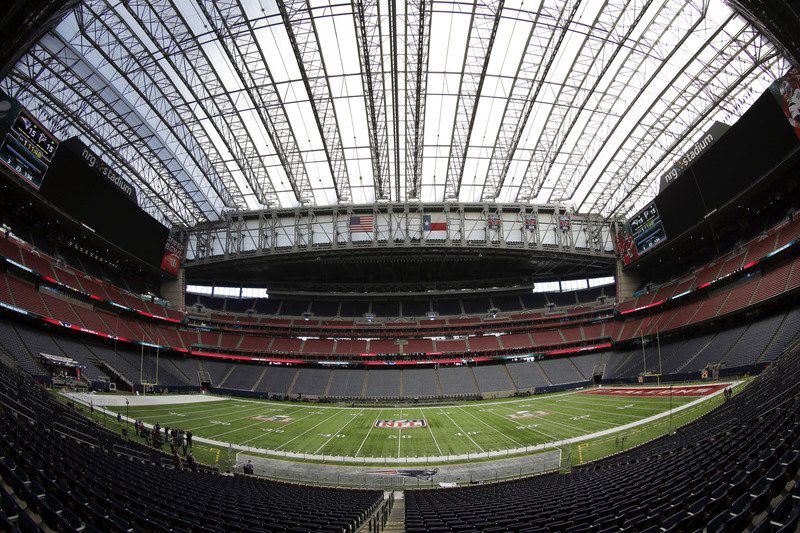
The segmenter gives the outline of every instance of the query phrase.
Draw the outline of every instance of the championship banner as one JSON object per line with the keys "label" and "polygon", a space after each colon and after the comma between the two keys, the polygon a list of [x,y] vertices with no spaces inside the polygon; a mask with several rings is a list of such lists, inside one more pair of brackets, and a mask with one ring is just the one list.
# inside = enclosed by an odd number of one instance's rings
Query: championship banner
{"label": "championship banner", "polygon": [[563,215],[559,215],[558,219],[559,223],[559,227],[562,231],[566,231],[570,229],[571,225],[571,219],[569,214],[565,214]]}
{"label": "championship banner", "polygon": [[622,261],[624,266],[627,266],[639,258],[639,254],[632,235],[625,225],[619,223],[615,236],[618,255]]}
{"label": "championship banner", "polygon": [[502,221],[499,215],[489,215],[487,219],[487,227],[490,229],[495,229],[500,230],[502,223]]}
{"label": "championship banner", "polygon": [[536,229],[538,222],[537,218],[534,216],[525,216],[524,219],[524,227],[529,231],[533,231]]}
{"label": "championship banner", "polygon": [[783,110],[786,117],[789,123],[795,131],[796,136],[800,139],[800,71],[797,69],[791,69],[788,73],[774,82],[770,87],[770,91],[776,99]]}
{"label": "championship banner", "polygon": [[161,270],[175,276],[177,276],[180,270],[182,258],[184,250],[183,244],[171,235],[167,239],[165,246],[165,249],[161,264]]}

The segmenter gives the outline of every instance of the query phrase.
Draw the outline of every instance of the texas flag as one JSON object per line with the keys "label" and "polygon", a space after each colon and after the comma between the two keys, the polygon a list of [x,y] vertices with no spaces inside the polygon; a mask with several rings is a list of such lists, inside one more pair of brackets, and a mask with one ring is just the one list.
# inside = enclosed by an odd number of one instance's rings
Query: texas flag
{"label": "texas flag", "polygon": [[432,221],[432,215],[422,215],[422,226],[424,231],[447,231],[447,221]]}

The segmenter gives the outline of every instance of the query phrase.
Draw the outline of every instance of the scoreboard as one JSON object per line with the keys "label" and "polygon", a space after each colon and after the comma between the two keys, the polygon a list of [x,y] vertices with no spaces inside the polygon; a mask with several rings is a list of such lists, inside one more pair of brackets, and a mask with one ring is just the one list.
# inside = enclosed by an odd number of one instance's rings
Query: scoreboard
{"label": "scoreboard", "polygon": [[667,239],[663,223],[660,216],[657,208],[655,202],[650,202],[644,209],[628,221],[631,236],[640,257],[663,242]]}
{"label": "scoreboard", "polygon": [[40,187],[54,155],[59,145],[59,141],[24,108],[17,101],[2,95],[0,102],[0,135],[2,135],[2,144],[0,144],[0,163],[18,176],[37,189]]}

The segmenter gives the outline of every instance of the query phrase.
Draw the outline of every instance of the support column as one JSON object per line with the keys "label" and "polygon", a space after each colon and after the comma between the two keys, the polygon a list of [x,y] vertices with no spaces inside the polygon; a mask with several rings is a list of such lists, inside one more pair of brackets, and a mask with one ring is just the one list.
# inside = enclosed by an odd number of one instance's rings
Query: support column
{"label": "support column", "polygon": [[616,262],[616,272],[615,276],[617,301],[620,303],[630,299],[633,297],[633,293],[639,288],[640,282],[640,277],[638,271],[632,268],[626,269],[623,268],[623,263],[619,258]]}
{"label": "support column", "polygon": [[160,287],[162,297],[169,302],[172,308],[182,311],[185,309],[184,301],[185,283],[185,278],[184,274],[185,270],[181,268],[176,279],[163,279]]}

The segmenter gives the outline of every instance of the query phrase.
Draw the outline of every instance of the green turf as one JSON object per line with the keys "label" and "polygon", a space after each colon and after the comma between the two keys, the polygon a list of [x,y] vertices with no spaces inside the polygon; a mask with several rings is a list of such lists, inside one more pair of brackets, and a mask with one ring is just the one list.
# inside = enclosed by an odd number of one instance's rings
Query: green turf
{"label": "green turf", "polygon": [[[194,435],[225,442],[270,450],[329,456],[407,458],[469,454],[531,446],[594,433],[640,420],[668,410],[671,399],[662,397],[605,397],[570,392],[506,401],[470,402],[444,406],[412,407],[339,407],[305,403],[234,399],[181,405],[166,405],[128,408],[130,416],[148,423],[191,430]],[[566,463],[576,464],[615,453],[658,436],[701,415],[722,401],[718,397],[703,401],[694,407],[669,417],[611,435],[564,447]],[[373,427],[378,419],[425,419],[427,427],[401,430]],[[201,444],[202,457],[213,463],[217,454],[226,455],[227,450]],[[509,417],[520,411],[542,411],[547,413],[533,418],[513,420]],[[290,416],[289,422],[266,422],[252,418],[276,415]],[[697,400],[696,398],[672,397],[673,408]],[[622,435],[626,437],[623,443],[617,438]],[[115,409],[125,414],[125,407]]]}

